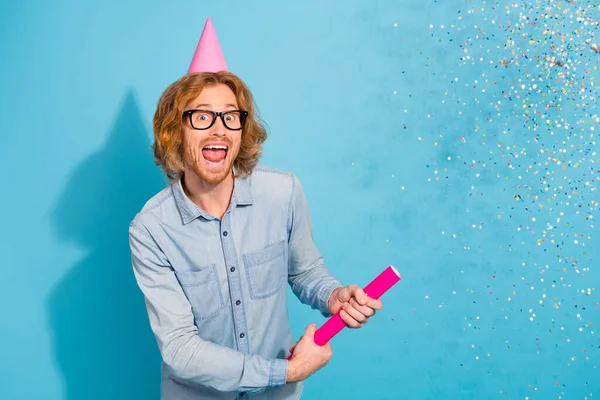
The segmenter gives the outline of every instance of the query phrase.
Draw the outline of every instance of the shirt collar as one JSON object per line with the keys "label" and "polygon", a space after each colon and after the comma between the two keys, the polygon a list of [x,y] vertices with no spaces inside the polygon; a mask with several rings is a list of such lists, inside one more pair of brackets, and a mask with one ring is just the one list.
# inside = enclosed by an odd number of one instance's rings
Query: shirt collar
{"label": "shirt collar", "polygon": [[233,198],[236,206],[243,206],[252,205],[253,201],[252,197],[250,176],[241,176],[235,179],[234,188],[234,194]]}
{"label": "shirt collar", "polygon": [[[185,225],[199,217],[203,217],[207,220],[212,220],[216,218],[203,210],[190,200],[185,193],[182,186],[182,178],[178,178],[171,186],[174,198],[178,209],[182,219],[182,223]],[[250,177],[245,176],[241,176],[234,179],[234,188],[231,203],[231,208],[239,206],[245,206],[252,205],[253,201],[251,192]]]}

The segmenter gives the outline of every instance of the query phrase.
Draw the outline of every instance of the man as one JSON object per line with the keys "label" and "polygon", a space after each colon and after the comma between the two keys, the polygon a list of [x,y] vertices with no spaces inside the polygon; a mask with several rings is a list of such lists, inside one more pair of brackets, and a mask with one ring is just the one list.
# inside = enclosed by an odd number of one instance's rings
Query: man
{"label": "man", "polygon": [[[151,326],[158,342],[163,361],[162,399],[238,399],[247,396],[258,399],[298,399],[302,392],[302,381],[327,364],[332,355],[330,345],[319,346],[314,343],[315,324],[310,325],[295,346],[288,319],[286,281],[300,301],[329,316],[341,309],[340,315],[349,327],[360,328],[382,306],[380,300],[369,299],[356,284],[345,287],[330,274],[314,244],[308,206],[300,182],[293,174],[257,165],[266,133],[257,116],[250,91],[239,78],[221,66],[214,71],[192,71],[171,85],[160,98],[153,122],[155,138],[154,149],[156,160],[171,181],[170,185],[148,201],[131,223],[129,231],[134,274],[145,298]],[[293,351],[291,360],[285,359]]]}

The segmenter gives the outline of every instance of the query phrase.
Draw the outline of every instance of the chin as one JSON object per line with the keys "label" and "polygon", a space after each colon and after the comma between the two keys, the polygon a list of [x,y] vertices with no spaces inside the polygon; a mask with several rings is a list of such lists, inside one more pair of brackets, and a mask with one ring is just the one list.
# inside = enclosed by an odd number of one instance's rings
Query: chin
{"label": "chin", "polygon": [[224,181],[228,176],[231,172],[231,169],[229,172],[222,174],[218,174],[218,175],[214,173],[207,174],[203,174],[199,175],[200,178],[207,183],[214,185],[218,184]]}
{"label": "chin", "polygon": [[228,176],[232,174],[232,165],[228,165],[222,167],[217,170],[213,169],[202,168],[198,166],[194,169],[195,174],[203,181],[209,184],[215,185],[220,183],[224,181]]}

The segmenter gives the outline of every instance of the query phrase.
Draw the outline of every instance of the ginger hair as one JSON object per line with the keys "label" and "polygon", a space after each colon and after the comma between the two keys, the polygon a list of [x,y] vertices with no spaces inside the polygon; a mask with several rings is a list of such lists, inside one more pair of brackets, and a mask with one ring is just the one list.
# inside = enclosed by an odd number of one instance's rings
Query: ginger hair
{"label": "ginger hair", "polygon": [[205,87],[223,84],[229,87],[235,95],[239,109],[249,112],[242,130],[240,150],[234,162],[234,167],[237,176],[248,176],[257,165],[262,152],[262,145],[268,136],[262,121],[258,115],[251,92],[245,83],[238,77],[232,73],[225,71],[215,73],[211,72],[197,72],[187,74],[169,86],[162,94],[159,100],[153,120],[154,140],[153,149],[156,164],[160,166],[169,179],[173,180],[182,176],[185,168],[183,142],[183,113],[200,94]]}

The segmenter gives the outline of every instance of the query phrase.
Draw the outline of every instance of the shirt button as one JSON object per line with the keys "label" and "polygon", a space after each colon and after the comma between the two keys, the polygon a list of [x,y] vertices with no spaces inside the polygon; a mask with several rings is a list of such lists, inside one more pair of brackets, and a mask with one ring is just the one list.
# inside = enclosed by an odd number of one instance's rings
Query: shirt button
{"label": "shirt button", "polygon": [[241,303],[240,299],[239,301],[238,299],[236,302],[236,305],[240,305]]}
{"label": "shirt button", "polygon": [[235,267],[231,267],[230,270],[232,272],[236,271],[235,270]]}
{"label": "shirt button", "polygon": [[226,232],[225,230],[223,233],[223,236],[227,236],[228,234],[227,230]]}
{"label": "shirt button", "polygon": [[241,333],[240,336],[240,338],[244,338],[245,334],[243,333]]}

